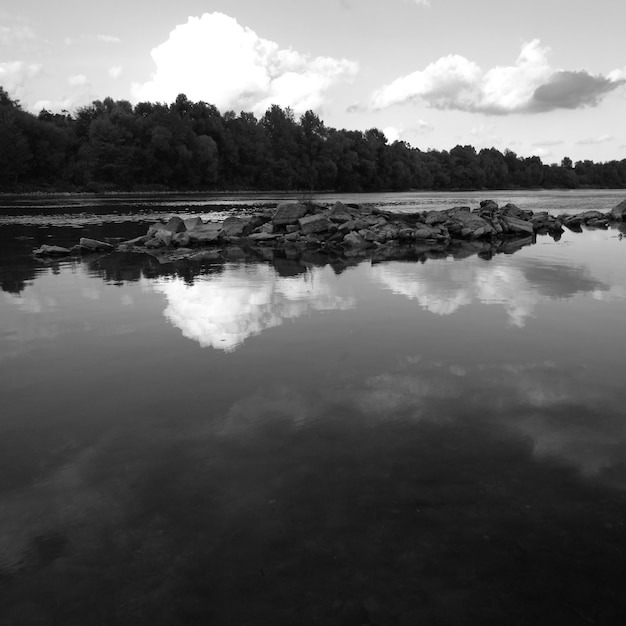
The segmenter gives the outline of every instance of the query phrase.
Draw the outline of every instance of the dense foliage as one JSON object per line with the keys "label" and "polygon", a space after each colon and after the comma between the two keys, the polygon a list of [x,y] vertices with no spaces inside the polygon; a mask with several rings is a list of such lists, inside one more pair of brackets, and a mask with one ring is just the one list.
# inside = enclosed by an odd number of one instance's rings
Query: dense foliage
{"label": "dense foliage", "polygon": [[27,112],[0,87],[0,190],[206,190],[310,190],[365,191],[427,189],[445,190],[460,189],[626,187],[626,160],[597,163],[564,158],[560,164],[544,165],[539,157],[520,158],[512,151],[501,152],[494,148],[477,151],[471,146],[458,145],[449,151],[423,151],[398,141],[389,144],[383,133],[375,128],[364,132],[328,128],[312,110],[296,120],[291,110],[274,105],[259,120],[251,113],[228,112],[222,115],[215,106],[202,102],[191,102],[181,93],[172,104],[142,102],[134,106],[127,102],[106,98],[71,113],[53,114],[43,109],[37,117]]}

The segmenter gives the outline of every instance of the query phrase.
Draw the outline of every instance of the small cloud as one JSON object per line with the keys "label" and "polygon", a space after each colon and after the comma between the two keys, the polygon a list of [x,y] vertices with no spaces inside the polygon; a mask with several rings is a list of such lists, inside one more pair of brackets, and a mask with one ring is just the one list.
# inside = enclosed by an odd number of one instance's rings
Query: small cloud
{"label": "small cloud", "polygon": [[36,37],[35,33],[30,26],[22,24],[15,24],[17,25],[5,26],[0,26],[0,45],[14,45],[25,41],[34,40]]}
{"label": "small cloud", "polygon": [[394,126],[389,126],[382,129],[385,136],[390,144],[400,140],[404,129],[393,127]]}
{"label": "small cloud", "polygon": [[110,35],[103,34],[99,34],[95,36],[98,41],[99,41],[107,43],[112,43],[114,44],[121,43],[121,39],[119,37]]}
{"label": "small cloud", "polygon": [[538,147],[547,146],[555,146],[564,144],[563,140],[544,140],[546,141],[537,142],[532,145]]}
{"label": "small cloud", "polygon": [[546,147],[542,146],[538,146],[533,148],[530,152],[530,156],[536,156],[541,158],[545,158],[554,154],[552,150],[550,150]]}
{"label": "small cloud", "polygon": [[65,37],[63,41],[66,46],[74,45],[74,44],[78,43],[79,39],[71,37]]}
{"label": "small cloud", "polygon": [[170,34],[168,39],[151,51],[157,68],[151,80],[141,84],[133,84],[132,93],[135,100],[170,101],[183,92],[192,100],[203,100],[213,103],[220,109],[250,110],[262,114],[272,103],[291,108],[297,113],[319,108],[324,102],[328,89],[337,82],[355,76],[359,66],[353,61],[328,57],[312,57],[290,49],[281,49],[277,43],[259,37],[254,31],[239,24],[234,18],[217,12],[190,18],[187,23],[177,26]]}
{"label": "small cloud", "polygon": [[425,121],[420,119],[415,126],[410,129],[421,134],[429,133],[433,131],[434,127],[429,123]]}
{"label": "small cloud", "polygon": [[538,39],[524,45],[514,65],[508,66],[497,66],[485,72],[475,63],[459,55],[450,55],[441,58],[423,69],[399,78],[375,92],[371,98],[370,107],[376,111],[398,104],[422,102],[433,108],[499,115],[518,113],[538,113],[561,109],[572,109],[597,106],[604,96],[625,84],[626,80],[620,72],[613,72],[605,76],[594,76],[585,71],[552,70],[548,62],[548,48],[541,46]]}
{"label": "small cloud", "polygon": [[73,86],[79,86],[86,85],[88,81],[87,80],[86,76],[82,74],[77,74],[79,75],[75,75],[68,77],[68,83]]}
{"label": "small cloud", "polygon": [[602,144],[610,141],[614,138],[612,135],[604,134],[597,137],[592,138],[588,138],[582,139],[576,142],[579,145]]}
{"label": "small cloud", "polygon": [[120,66],[113,66],[109,68],[108,73],[111,78],[117,78],[121,75],[122,71],[122,67]]}

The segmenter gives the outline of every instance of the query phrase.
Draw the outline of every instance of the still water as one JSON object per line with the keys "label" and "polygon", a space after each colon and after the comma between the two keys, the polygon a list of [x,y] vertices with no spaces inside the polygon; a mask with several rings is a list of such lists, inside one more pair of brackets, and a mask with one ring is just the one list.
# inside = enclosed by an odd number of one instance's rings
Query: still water
{"label": "still water", "polygon": [[40,242],[70,243],[82,235],[130,237],[146,230],[142,221],[49,227],[14,221],[0,228],[0,624],[213,625],[622,624],[626,618],[626,389],[623,382],[626,357],[626,244],[619,229],[566,233],[558,243],[546,236],[514,253],[487,258],[420,255],[377,262],[364,258],[343,259],[311,253],[296,257],[261,249],[254,260],[232,248],[200,263],[159,264],[154,258],[119,254],[50,264],[36,263],[27,253]]}

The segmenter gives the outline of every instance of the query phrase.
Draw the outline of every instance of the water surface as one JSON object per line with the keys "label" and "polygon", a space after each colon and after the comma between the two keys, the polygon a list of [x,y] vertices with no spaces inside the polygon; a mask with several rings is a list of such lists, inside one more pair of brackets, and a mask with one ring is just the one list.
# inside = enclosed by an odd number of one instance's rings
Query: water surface
{"label": "water surface", "polygon": [[624,380],[626,299],[625,246],[620,230],[567,232],[559,242],[540,236],[535,245],[491,258],[416,255],[384,261],[258,250],[253,260],[234,248],[199,263],[159,264],[155,258],[114,255],[43,264],[26,255],[41,240],[68,241],[82,234],[127,236],[146,227],[138,222],[86,226],[84,231],[14,223],[1,226],[0,367],[0,624],[355,624],[619,624],[626,616],[623,582],[626,571],[626,394]]}

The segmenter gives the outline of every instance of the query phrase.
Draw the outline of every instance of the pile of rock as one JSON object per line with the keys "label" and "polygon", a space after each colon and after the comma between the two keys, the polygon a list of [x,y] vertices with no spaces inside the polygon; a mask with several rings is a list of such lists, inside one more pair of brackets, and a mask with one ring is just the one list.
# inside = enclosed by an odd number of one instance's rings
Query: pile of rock
{"label": "pile of rock", "polygon": [[[476,210],[466,206],[443,210],[403,214],[338,202],[330,208],[314,204],[282,203],[274,210],[259,211],[247,216],[231,216],[220,222],[204,222],[199,218],[183,219],[175,215],[166,223],[157,223],[151,226],[145,235],[119,244],[115,249],[119,251],[193,250],[198,247],[233,245],[269,245],[275,247],[329,247],[343,249],[366,249],[392,243],[422,242],[444,247],[456,241],[496,240],[534,236],[547,233],[558,237],[565,227],[574,230],[581,230],[583,225],[590,227],[605,227],[612,221],[626,220],[626,200],[607,214],[592,211],[571,215],[565,214],[554,217],[545,212],[525,211],[511,203],[501,207],[492,200],[484,200]],[[37,255],[81,254],[88,252],[112,251],[114,247],[107,243],[83,238],[72,250],[48,245],[33,252]]]}

